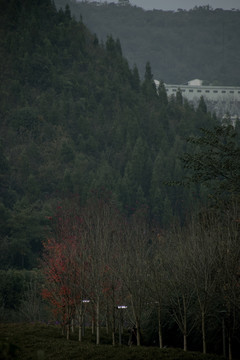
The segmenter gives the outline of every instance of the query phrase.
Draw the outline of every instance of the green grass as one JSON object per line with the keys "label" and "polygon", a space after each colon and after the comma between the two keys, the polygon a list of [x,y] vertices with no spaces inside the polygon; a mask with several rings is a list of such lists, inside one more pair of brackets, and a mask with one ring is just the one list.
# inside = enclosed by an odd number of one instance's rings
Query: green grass
{"label": "green grass", "polygon": [[117,346],[113,347],[110,343],[110,339],[103,330],[103,339],[104,345],[95,346],[94,342],[94,338],[89,331],[86,335],[86,339],[80,344],[77,340],[77,334],[71,335],[71,339],[67,341],[61,334],[61,330],[59,327],[39,324],[0,324],[0,359],[3,360],[15,359],[20,360],[94,360],[186,360],[190,359],[199,360],[220,360],[220,357],[213,355],[204,355],[199,353],[191,352],[185,352],[179,349],[160,349],[156,347]]}

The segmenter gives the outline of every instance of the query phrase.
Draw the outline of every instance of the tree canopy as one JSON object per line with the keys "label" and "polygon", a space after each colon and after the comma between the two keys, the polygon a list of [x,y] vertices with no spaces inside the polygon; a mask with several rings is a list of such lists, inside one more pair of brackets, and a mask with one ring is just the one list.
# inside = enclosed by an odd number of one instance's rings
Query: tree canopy
{"label": "tree canopy", "polygon": [[194,207],[198,205],[206,195],[199,185],[194,185],[190,191],[183,188],[174,188],[166,185],[167,181],[180,179],[185,172],[177,156],[190,148],[184,139],[191,134],[199,135],[199,127],[212,127],[217,124],[217,119],[205,110],[195,109],[182,99],[181,94],[168,98],[162,81],[158,90],[153,81],[151,64],[146,62],[145,77],[141,82],[137,66],[131,68],[122,54],[120,41],[109,35],[105,43],[99,42],[97,36],[89,31],[82,21],[78,21],[71,16],[69,5],[57,10],[51,1],[7,1],[1,0],[0,48],[1,80],[0,84],[1,146],[0,164],[1,168],[1,241],[2,267],[35,267],[42,241],[49,226],[48,220],[60,199],[78,194],[83,205],[94,191],[111,194],[121,211],[128,215],[133,213],[144,204],[150,208],[150,217],[166,228],[176,219],[183,221],[193,204],[192,199],[196,195]]}
{"label": "tree canopy", "polygon": [[240,10],[232,10],[214,9],[209,6],[196,6],[188,12],[179,8],[177,12],[157,10],[146,11],[139,7],[129,5],[127,6],[100,1],[91,2],[87,1],[63,0],[55,0],[56,6],[64,8],[67,2],[77,20],[81,15],[84,22],[101,40],[105,41],[107,36],[110,35],[121,40],[123,52],[131,66],[137,64],[141,77],[144,77],[146,61],[150,61],[155,79],[162,80],[171,84],[184,84],[191,79],[198,78],[214,85],[240,85],[240,72],[238,64],[240,53],[239,39],[240,35],[239,23],[240,19]]}

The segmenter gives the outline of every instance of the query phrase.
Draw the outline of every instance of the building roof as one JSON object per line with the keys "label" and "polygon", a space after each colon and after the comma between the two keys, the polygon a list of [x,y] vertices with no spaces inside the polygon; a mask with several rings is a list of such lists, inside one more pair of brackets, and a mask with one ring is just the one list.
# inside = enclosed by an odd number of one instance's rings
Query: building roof
{"label": "building roof", "polygon": [[202,86],[203,82],[202,80],[198,79],[195,79],[188,81],[188,85],[191,86]]}

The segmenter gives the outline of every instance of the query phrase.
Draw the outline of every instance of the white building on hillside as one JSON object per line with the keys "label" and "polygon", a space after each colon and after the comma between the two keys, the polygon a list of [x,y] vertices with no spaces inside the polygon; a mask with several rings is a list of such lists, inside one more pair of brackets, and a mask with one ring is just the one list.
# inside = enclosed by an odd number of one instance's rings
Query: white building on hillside
{"label": "white building on hillside", "polygon": [[[182,94],[182,96],[195,105],[199,102],[201,96],[203,96],[210,111],[215,111],[218,115],[222,116],[228,112],[232,116],[236,115],[240,118],[240,87],[226,86],[208,86],[202,85],[202,81],[198,79],[188,81],[188,85],[176,85],[164,84],[167,92],[168,96],[175,95],[179,89]],[[156,87],[160,86],[159,85],[159,81],[155,80]]]}
{"label": "white building on hillside", "polygon": [[188,86],[202,86],[203,82],[202,80],[198,79],[193,79],[195,80],[191,80],[188,82]]}

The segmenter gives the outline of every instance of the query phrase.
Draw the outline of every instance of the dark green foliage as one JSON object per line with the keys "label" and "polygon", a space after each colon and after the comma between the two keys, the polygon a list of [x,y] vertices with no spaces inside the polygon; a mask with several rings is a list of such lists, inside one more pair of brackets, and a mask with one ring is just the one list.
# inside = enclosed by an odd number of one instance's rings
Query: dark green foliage
{"label": "dark green foliage", "polygon": [[[68,197],[75,193],[79,195],[83,204],[94,190],[105,189],[127,213],[131,213],[143,204],[148,205],[152,216],[159,221],[160,226],[166,227],[176,218],[184,219],[187,206],[191,201],[191,193],[167,187],[164,183],[184,175],[176,155],[188,149],[184,137],[198,133],[198,127],[213,124],[216,120],[200,106],[196,111],[187,103],[183,103],[181,94],[168,100],[163,81],[156,90],[150,63],[146,61],[144,81],[140,81],[139,72],[135,65],[132,70],[123,56],[120,41],[109,35],[105,44],[99,44],[96,35],[91,34],[82,22],[71,18],[69,7],[64,5],[58,12],[51,1],[11,1],[1,0],[0,27],[0,118],[1,143],[0,152],[1,185],[0,192],[1,231],[0,254],[2,268],[34,268],[41,248],[41,243],[49,230],[47,217],[51,216],[59,198]],[[121,6],[122,11],[131,7]]]}
{"label": "dark green foliage", "polygon": [[[97,346],[85,340],[83,343],[79,343],[75,334],[68,342],[61,334],[61,329],[57,326],[37,324],[10,324],[6,325],[0,325],[1,342],[0,351],[0,359],[12,359],[16,358],[20,360],[32,359],[55,360],[79,359],[79,355],[82,360],[88,359],[101,360],[123,360],[145,360],[143,359],[153,360],[157,359],[162,360],[182,360],[186,359],[205,360],[219,360],[224,358],[213,355],[205,355],[195,352],[185,352],[179,349],[160,349],[156,347],[135,347],[119,346],[103,345]],[[110,336],[106,340],[110,345],[111,341]],[[12,356],[14,353],[16,357]]]}
{"label": "dark green foliage", "polygon": [[[208,112],[202,98],[196,110],[183,99],[180,92],[168,99],[163,81],[156,90],[150,63],[146,61],[144,80],[140,80],[138,67],[131,69],[123,56],[120,41],[109,34],[105,44],[99,44],[97,36],[90,33],[83,23],[72,18],[69,6],[65,6],[57,12],[51,0],[10,0],[0,0],[0,129],[1,134],[0,153],[0,268],[0,315],[4,321],[18,320],[35,321],[45,319],[40,298],[41,278],[36,271],[30,271],[38,266],[38,259],[42,249],[42,242],[51,232],[53,224],[51,219],[60,201],[78,196],[83,207],[93,194],[110,197],[127,216],[144,208],[149,210],[150,217],[161,230],[171,228],[173,223],[183,223],[188,213],[198,209],[203,200],[214,191],[234,194],[239,192],[239,122],[236,123],[236,137],[231,126],[213,128],[219,121]],[[158,348],[130,348],[94,347],[87,342],[80,345],[74,335],[69,343],[62,338],[58,328],[43,326],[1,326],[0,332],[6,336],[0,350],[5,357],[24,359],[30,358],[69,359],[79,358],[110,359],[206,358],[197,354],[184,353],[178,350],[164,350],[160,352]],[[182,178],[188,176],[191,182],[189,189],[166,186],[168,181]],[[186,155],[186,171],[181,165],[178,156],[185,152],[191,155]],[[211,186],[205,193],[199,183],[209,182]],[[185,139],[190,136],[194,145],[194,153]],[[109,345],[111,340],[105,335],[102,342]],[[123,11],[130,10],[131,6],[120,6]],[[202,138],[200,127],[205,128]],[[197,167],[195,160],[202,165]],[[89,335],[90,342],[95,340]]]}
{"label": "dark green foliage", "polygon": [[180,9],[176,12],[159,10],[147,11],[135,6],[120,6],[114,3],[100,2],[102,6],[97,6],[96,2],[65,0],[56,0],[56,6],[64,8],[66,3],[70,4],[72,12],[77,19],[82,15],[84,23],[104,41],[109,34],[121,40],[124,54],[132,65],[137,63],[142,79],[144,75],[146,62],[150,60],[155,79],[163,79],[166,83],[177,84],[182,84],[191,79],[199,78],[214,84],[234,85],[239,86],[240,82],[240,72],[237,59],[240,55],[240,47],[239,43],[240,31],[239,23],[240,19],[240,11],[228,11],[220,9],[213,10],[210,6],[197,6],[187,12]]}
{"label": "dark green foliage", "polygon": [[199,104],[197,110],[200,112],[207,113],[207,107],[203,97],[202,95],[200,98]]}
{"label": "dark green foliage", "polygon": [[[25,270],[0,270],[0,296],[1,306],[3,306],[6,312],[9,310],[13,310],[15,311],[19,310],[20,304],[25,290],[26,291],[29,284],[32,280],[37,280],[40,282],[41,273],[36,270],[29,271]],[[7,314],[3,314],[1,314],[1,321],[7,321],[7,322],[12,320],[11,318],[7,318]]]}
{"label": "dark green foliage", "polygon": [[157,90],[158,90],[158,93],[159,99],[162,105],[167,105],[168,103],[168,99],[165,86],[163,80],[161,80],[159,84],[159,86]]}
{"label": "dark green foliage", "polygon": [[211,196],[216,197],[220,201],[225,201],[235,197],[239,196],[240,188],[240,139],[232,125],[214,127],[213,130],[202,129],[202,134],[199,136],[193,136],[188,139],[189,143],[194,144],[195,151],[190,153],[186,153],[182,158],[185,167],[193,171],[191,175],[186,179],[186,183],[199,183],[203,184],[211,190],[210,192]]}

